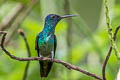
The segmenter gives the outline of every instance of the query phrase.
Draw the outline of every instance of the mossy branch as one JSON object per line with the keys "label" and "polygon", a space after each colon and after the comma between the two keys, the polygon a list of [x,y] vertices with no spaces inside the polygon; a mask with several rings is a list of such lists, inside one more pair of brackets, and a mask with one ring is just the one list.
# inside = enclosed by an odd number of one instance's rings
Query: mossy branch
{"label": "mossy branch", "polygon": [[111,42],[111,44],[115,52],[115,56],[116,55],[119,60],[120,58],[120,54],[118,49],[116,45],[116,42],[115,42],[112,28],[109,15],[109,11],[108,4],[108,0],[104,0],[105,9],[106,21],[107,26],[108,30],[108,34]]}

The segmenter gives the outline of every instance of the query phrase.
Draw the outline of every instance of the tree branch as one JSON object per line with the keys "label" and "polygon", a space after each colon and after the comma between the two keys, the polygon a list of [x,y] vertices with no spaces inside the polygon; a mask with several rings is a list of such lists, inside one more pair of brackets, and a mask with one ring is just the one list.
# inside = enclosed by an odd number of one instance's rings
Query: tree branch
{"label": "tree branch", "polygon": [[102,78],[95,74],[82,69],[69,63],[62,61],[57,59],[51,60],[51,58],[44,58],[36,57],[22,58],[17,57],[13,55],[11,55],[11,53],[7,51],[4,47],[4,43],[7,33],[7,32],[0,31],[1,35],[2,33],[3,35],[1,42],[1,47],[4,52],[11,58],[15,60],[22,61],[33,61],[34,60],[39,61],[37,60],[42,61],[44,60],[45,61],[55,62],[63,65],[67,68],[71,70],[71,69],[74,70],[78,71],[89,76],[90,76],[99,80],[102,80]]}
{"label": "tree branch", "polygon": [[[30,49],[28,43],[28,42],[24,33],[20,28],[18,31],[23,38],[25,42],[27,50],[28,56],[29,57],[31,57],[31,54]],[[30,63],[30,61],[28,61],[25,68],[23,78],[23,80],[26,80],[27,78],[28,71]]]}
{"label": "tree branch", "polygon": [[[105,75],[106,76],[105,74],[106,66],[111,54],[113,48],[112,45],[111,45],[108,53],[104,62],[102,70],[103,80],[107,80],[106,79]],[[118,26],[115,31],[114,34],[113,39],[115,42],[117,34],[120,28],[120,26]]]}

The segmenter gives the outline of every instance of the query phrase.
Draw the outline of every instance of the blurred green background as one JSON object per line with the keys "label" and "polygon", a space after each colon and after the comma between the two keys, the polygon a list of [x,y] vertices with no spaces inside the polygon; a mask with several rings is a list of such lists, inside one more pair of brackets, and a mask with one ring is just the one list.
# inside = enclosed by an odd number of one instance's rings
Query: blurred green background
{"label": "blurred green background", "polygon": [[[6,42],[6,46],[9,51],[14,55],[20,57],[27,57],[27,52],[25,44],[23,39],[19,34],[17,31],[19,28],[23,30],[26,36],[30,46],[31,55],[33,56],[37,56],[37,52],[35,50],[35,43],[36,35],[43,29],[45,16],[52,13],[61,15],[68,14],[78,14],[78,16],[60,21],[56,28],[57,44],[58,44],[56,54],[56,58],[64,61],[69,62],[74,65],[81,67],[81,68],[102,76],[101,74],[102,69],[102,65],[106,55],[109,49],[110,43],[109,36],[108,38],[106,23],[104,10],[104,1],[102,0],[37,0],[39,1],[33,0],[0,0],[0,30],[7,31],[8,31],[7,39]],[[32,61],[29,66],[28,75],[26,80],[95,80],[95,79],[81,73],[77,71],[71,70],[66,69],[65,67],[59,64],[54,64],[48,78],[44,79],[40,79],[39,65],[38,61]],[[26,62],[21,62],[10,59],[0,48],[0,80],[22,80],[24,73]],[[120,23],[120,0],[109,0],[109,4],[111,23],[112,23],[113,31]],[[107,79],[110,80],[114,80],[117,76],[120,64],[115,55],[113,51],[108,63],[106,71]],[[120,48],[120,43],[119,36],[120,38],[120,33],[118,33],[117,44],[119,50]]]}

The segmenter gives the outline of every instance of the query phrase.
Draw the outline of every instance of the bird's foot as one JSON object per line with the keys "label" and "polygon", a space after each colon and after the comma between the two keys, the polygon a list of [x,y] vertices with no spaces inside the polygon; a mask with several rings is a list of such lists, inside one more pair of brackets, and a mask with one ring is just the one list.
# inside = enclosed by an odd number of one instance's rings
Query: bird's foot
{"label": "bird's foot", "polygon": [[38,56],[42,59],[44,57],[41,55]]}
{"label": "bird's foot", "polygon": [[51,58],[51,61],[55,60],[53,59],[55,58]]}
{"label": "bird's foot", "polygon": [[52,50],[51,55],[51,61],[53,61],[54,57],[54,52]]}

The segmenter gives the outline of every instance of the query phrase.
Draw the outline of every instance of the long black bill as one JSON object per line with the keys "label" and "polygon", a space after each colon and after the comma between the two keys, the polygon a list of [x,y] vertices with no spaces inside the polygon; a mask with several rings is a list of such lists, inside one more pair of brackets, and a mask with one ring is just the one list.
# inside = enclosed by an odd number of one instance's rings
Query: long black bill
{"label": "long black bill", "polygon": [[65,15],[60,17],[63,19],[63,18],[74,17],[78,15]]}

